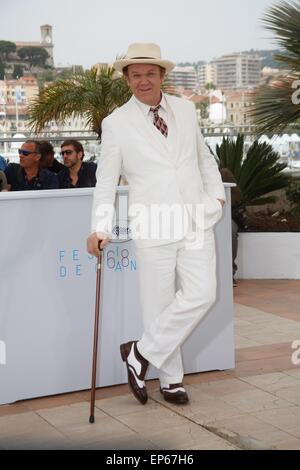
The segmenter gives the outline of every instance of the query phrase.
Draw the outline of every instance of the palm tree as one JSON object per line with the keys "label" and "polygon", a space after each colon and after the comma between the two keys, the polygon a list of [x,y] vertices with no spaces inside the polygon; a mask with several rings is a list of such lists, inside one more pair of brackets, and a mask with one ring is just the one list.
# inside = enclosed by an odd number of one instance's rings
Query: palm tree
{"label": "palm tree", "polygon": [[112,112],[116,108],[126,103],[132,94],[126,82],[122,76],[116,74],[114,68],[107,66],[99,69],[93,68],[78,74],[72,74],[69,79],[60,80],[41,90],[39,94],[32,102],[29,108],[30,124],[34,132],[40,132],[50,122],[54,120],[60,124],[64,124],[67,118],[74,116],[78,116],[86,118],[87,125],[101,138],[101,126],[102,120]]}
{"label": "palm tree", "polygon": [[293,126],[298,127],[300,120],[300,101],[298,98],[299,92],[297,92],[300,82],[296,83],[300,78],[300,1],[291,2],[281,1],[267,11],[262,20],[266,28],[275,34],[282,52],[274,57],[289,72],[282,76],[275,79],[271,80],[260,88],[254,97],[254,103],[249,110],[250,116],[254,118],[254,122],[257,126],[259,133],[266,133],[271,132],[282,133],[287,126]]}
{"label": "palm tree", "polygon": [[[72,116],[77,117],[84,117],[88,126],[96,133],[101,141],[101,125],[104,118],[113,112],[115,108],[120,107],[130,99],[132,93],[123,76],[117,73],[113,67],[104,66],[99,68],[94,67],[90,70],[79,73],[73,74],[67,79],[59,80],[41,90],[37,97],[34,99],[29,107],[29,122],[34,132],[40,132],[49,122],[54,121],[60,124],[64,124],[67,118]],[[175,91],[171,89],[167,76],[161,89],[173,95]]]}
{"label": "palm tree", "polygon": [[231,171],[242,194],[240,206],[244,207],[248,205],[261,205],[275,202],[276,198],[273,196],[265,196],[270,192],[287,187],[289,183],[289,178],[281,172],[287,165],[278,162],[280,157],[278,153],[274,151],[271,145],[264,143],[259,143],[256,139],[244,156],[244,135],[238,134],[236,141],[223,137],[222,144],[215,146],[220,168],[227,168]]}

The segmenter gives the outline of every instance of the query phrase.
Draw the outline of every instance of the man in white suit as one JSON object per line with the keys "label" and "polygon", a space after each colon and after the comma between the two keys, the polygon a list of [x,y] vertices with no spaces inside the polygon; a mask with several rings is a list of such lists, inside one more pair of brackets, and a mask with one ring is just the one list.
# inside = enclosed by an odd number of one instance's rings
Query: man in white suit
{"label": "man in white suit", "polygon": [[[97,256],[111,236],[114,200],[120,173],[124,173],[129,185],[129,216],[134,227],[140,229],[134,231],[144,329],[141,339],[121,345],[121,356],[127,367],[129,385],[135,397],[144,405],[148,399],[144,380],[149,362],[158,369],[161,392],[165,400],[177,404],[187,403],[189,399],[182,382],[184,376],[180,347],[213,304],[216,296],[215,249],[213,227],[222,215],[222,207],[225,201],[225,194],[216,162],[206,147],[199,129],[194,106],[191,102],[164,93],[160,90],[165,76],[174,66],[172,62],[162,59],[159,46],[148,43],[130,44],[126,57],[115,62],[115,69],[123,73],[133,94],[130,100],[103,120],[101,157],[97,172],[97,183],[94,193],[92,220],[92,232],[87,241],[88,252]],[[161,225],[167,220],[167,230],[161,231]],[[170,212],[176,217],[170,222]]]}

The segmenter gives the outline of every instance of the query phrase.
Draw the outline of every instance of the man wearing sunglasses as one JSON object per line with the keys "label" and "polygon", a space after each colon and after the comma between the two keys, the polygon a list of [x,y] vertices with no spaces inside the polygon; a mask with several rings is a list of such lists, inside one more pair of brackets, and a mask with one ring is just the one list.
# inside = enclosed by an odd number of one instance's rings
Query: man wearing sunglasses
{"label": "man wearing sunglasses", "polygon": [[39,142],[34,140],[27,140],[18,151],[20,159],[20,164],[10,163],[5,170],[6,177],[11,191],[34,190],[55,189],[59,189],[58,176],[48,170],[40,168],[40,163],[41,155]]}
{"label": "man wearing sunglasses", "polygon": [[75,188],[94,187],[96,184],[96,173],[97,165],[93,162],[83,162],[84,152],[82,144],[75,140],[70,139],[63,142],[61,146],[61,155],[62,155],[65,168],[58,173],[59,183],[59,188]]}

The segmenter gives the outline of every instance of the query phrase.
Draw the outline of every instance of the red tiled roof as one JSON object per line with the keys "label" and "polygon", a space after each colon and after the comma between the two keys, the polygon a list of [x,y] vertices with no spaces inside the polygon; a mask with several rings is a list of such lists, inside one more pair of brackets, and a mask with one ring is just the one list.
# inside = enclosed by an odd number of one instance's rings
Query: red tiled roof
{"label": "red tiled roof", "polygon": [[215,96],[213,95],[210,100],[211,105],[212,104],[221,103],[221,100]]}

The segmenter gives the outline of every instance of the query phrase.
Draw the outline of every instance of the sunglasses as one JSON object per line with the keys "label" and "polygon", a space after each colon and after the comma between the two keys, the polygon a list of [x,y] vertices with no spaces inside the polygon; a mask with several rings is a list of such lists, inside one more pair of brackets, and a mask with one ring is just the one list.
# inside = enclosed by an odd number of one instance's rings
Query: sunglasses
{"label": "sunglasses", "polygon": [[64,156],[64,154],[69,155],[70,155],[76,151],[73,150],[64,150],[60,152],[61,156]]}
{"label": "sunglasses", "polygon": [[18,154],[20,155],[29,156],[31,154],[35,154],[38,152],[25,150],[21,149],[18,149]]}

